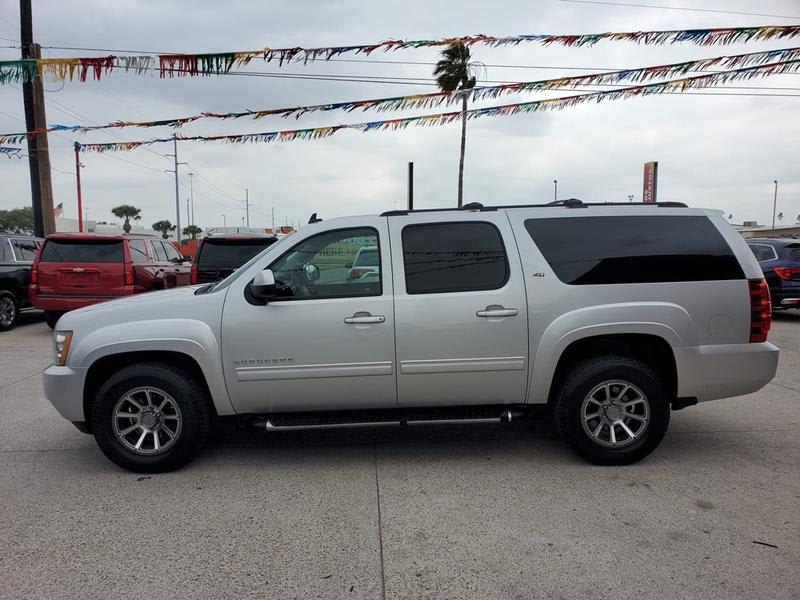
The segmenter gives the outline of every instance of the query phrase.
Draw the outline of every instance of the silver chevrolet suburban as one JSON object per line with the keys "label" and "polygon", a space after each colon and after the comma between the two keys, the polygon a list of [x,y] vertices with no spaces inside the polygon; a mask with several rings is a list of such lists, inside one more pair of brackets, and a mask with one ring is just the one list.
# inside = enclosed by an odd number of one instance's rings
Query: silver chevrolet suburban
{"label": "silver chevrolet suburban", "polygon": [[[103,452],[116,464],[136,472],[167,471],[188,462],[203,447],[214,424],[233,415],[241,426],[271,431],[363,426],[506,422],[549,411],[565,441],[583,458],[598,464],[628,464],[656,449],[667,429],[671,412],[700,402],[755,392],[775,376],[779,351],[766,340],[771,321],[769,292],[752,251],[719,211],[692,209],[676,202],[647,205],[590,204],[571,200],[549,205],[483,207],[475,202],[460,209],[400,211],[314,222],[277,242],[222,281],[116,300],[70,312],[60,319],[54,333],[55,363],[44,372],[44,392],[62,416],[93,435]],[[374,272],[353,278],[353,261],[366,248],[377,251]]]}

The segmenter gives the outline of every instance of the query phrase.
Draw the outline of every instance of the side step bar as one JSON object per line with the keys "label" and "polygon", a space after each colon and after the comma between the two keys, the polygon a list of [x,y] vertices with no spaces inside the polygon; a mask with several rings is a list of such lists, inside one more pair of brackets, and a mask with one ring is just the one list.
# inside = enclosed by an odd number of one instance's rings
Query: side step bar
{"label": "side step bar", "polygon": [[260,416],[251,417],[246,420],[247,426],[269,432],[277,431],[324,430],[328,429],[401,426],[510,423],[528,415],[528,411],[517,409],[505,409],[500,412],[494,411],[494,416],[489,416],[486,411],[478,411],[472,414],[468,412],[461,416],[456,413],[438,413],[434,412],[400,413],[394,415],[390,413],[374,414],[367,413],[346,415],[324,414],[313,416],[302,415]]}

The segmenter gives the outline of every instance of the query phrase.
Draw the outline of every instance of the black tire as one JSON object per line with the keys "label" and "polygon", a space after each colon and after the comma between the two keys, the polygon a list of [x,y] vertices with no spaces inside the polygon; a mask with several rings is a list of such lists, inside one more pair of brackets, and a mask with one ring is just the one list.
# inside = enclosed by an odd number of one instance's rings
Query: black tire
{"label": "black tire", "polygon": [[61,316],[65,313],[61,311],[49,311],[45,310],[44,313],[44,319],[46,323],[50,329],[54,329],[57,323]]}
{"label": "black tire", "polygon": [[[588,360],[575,366],[562,382],[555,404],[555,421],[560,434],[573,450],[584,459],[595,464],[606,465],[622,465],[634,463],[647,456],[659,445],[669,427],[670,407],[668,395],[663,383],[649,367],[635,360],[621,356],[607,356]],[[595,387],[608,381],[620,381],[630,383],[641,391],[648,406],[649,418],[643,431],[632,430],[639,437],[620,447],[610,447],[593,438],[583,425],[584,416],[583,407],[584,401]],[[599,418],[586,425],[591,429],[600,424]],[[610,438],[610,425],[605,425],[606,436]],[[621,386],[612,387],[615,392],[621,390]],[[640,427],[640,420],[635,424]]]}
{"label": "black tire", "polygon": [[8,291],[0,291],[0,332],[4,331],[8,331],[12,329],[16,326],[19,314],[19,304],[14,294]]}
{"label": "black tire", "polygon": [[[143,363],[126,367],[112,375],[101,387],[92,405],[91,422],[96,442],[107,457],[119,466],[130,471],[152,473],[170,471],[182,466],[198,454],[208,439],[214,414],[205,388],[189,374],[174,366],[158,363]],[[177,403],[182,419],[175,441],[160,454],[150,455],[139,454],[125,446],[114,431],[113,414],[116,403],[134,389],[149,386],[165,391]]]}

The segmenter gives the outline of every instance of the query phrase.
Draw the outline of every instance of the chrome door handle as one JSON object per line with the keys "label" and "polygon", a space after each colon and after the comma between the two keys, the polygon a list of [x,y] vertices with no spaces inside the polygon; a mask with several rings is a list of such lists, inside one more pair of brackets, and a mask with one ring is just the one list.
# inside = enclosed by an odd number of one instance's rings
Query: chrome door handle
{"label": "chrome door handle", "polygon": [[519,312],[517,308],[505,308],[500,305],[491,305],[482,310],[476,311],[476,316],[486,318],[495,318],[517,316]]}
{"label": "chrome door handle", "polygon": [[356,312],[353,316],[344,318],[344,323],[349,324],[368,324],[385,323],[385,316],[381,315],[372,315],[368,312]]}

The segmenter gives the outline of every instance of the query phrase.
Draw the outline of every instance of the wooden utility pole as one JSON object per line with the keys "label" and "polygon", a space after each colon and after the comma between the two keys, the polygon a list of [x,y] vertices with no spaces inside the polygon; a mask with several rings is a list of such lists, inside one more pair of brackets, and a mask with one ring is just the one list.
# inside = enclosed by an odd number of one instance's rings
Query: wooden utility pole
{"label": "wooden utility pole", "polygon": [[[55,231],[55,225],[48,140],[45,133],[39,135],[29,136],[27,142],[28,147],[34,227],[34,235],[41,237]],[[37,72],[32,81],[23,81],[23,93],[26,127],[28,132],[47,128],[43,88],[41,78]],[[20,0],[21,59],[41,59],[41,50],[39,45],[33,43],[32,15],[31,0]]]}

